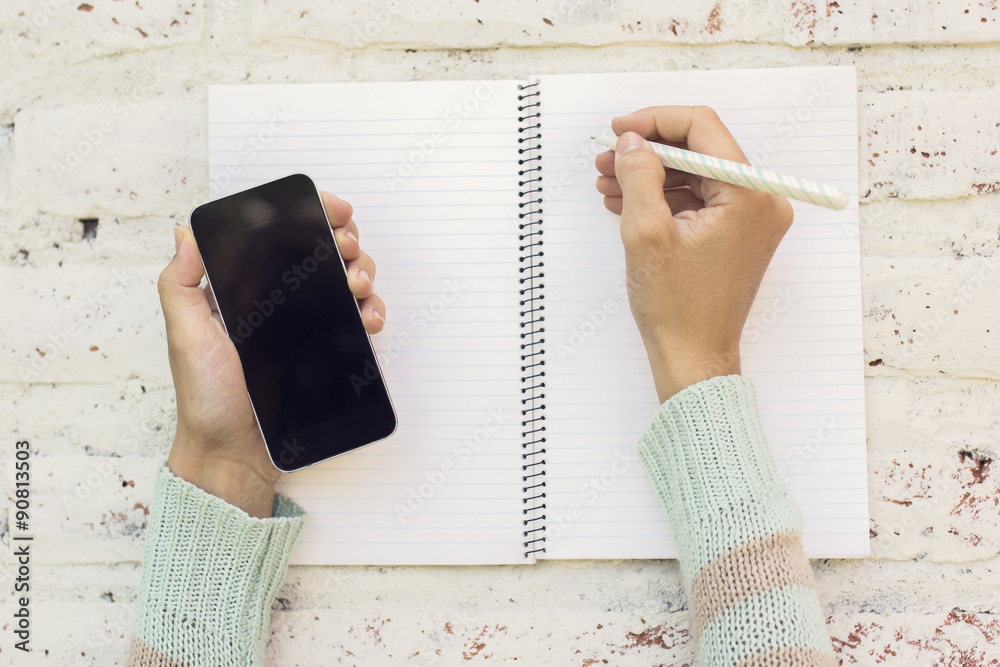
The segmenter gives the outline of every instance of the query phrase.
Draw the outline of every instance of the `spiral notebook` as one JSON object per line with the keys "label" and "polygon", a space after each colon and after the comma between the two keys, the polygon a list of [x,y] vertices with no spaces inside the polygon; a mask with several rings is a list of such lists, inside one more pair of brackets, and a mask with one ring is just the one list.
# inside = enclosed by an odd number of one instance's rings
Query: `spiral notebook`
{"label": "spiral notebook", "polygon": [[764,420],[780,469],[804,513],[806,551],[812,556],[860,556],[868,553],[867,487],[857,198],[858,150],[855,70],[843,67],[529,76],[526,80],[214,86],[209,89],[210,183],[215,197],[299,171],[353,204],[363,247],[377,259],[376,287],[387,304],[387,325],[374,341],[399,415],[399,431],[390,439],[283,478],[279,488],[309,511],[308,524],[291,557],[297,564],[449,564],[528,563],[540,558],[663,558],[676,556],[669,522],[635,453],[635,444],[658,407],[643,348],[628,309],[617,217],[607,212],[594,186],[593,158],[601,149],[587,137],[608,133],[612,116],[656,103],[707,104],[718,110],[754,164],[833,184],[851,193],[854,205],[841,212],[796,203],[796,222],[774,257],[744,331],[744,372],[758,383]]}

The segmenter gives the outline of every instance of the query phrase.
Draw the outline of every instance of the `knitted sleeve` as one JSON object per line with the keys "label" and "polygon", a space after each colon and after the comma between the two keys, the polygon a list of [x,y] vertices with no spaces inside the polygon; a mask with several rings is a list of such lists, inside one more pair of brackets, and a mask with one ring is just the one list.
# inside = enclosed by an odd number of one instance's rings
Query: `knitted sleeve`
{"label": "knitted sleeve", "polygon": [[159,472],[147,533],[134,632],[129,648],[128,665],[145,667],[256,666],[264,664],[265,639],[272,602],[286,571],[289,552],[305,521],[302,509],[286,498],[276,494],[272,518],[256,518],[172,474],[165,464]]}
{"label": "knitted sleeve", "polygon": [[739,376],[716,377],[684,389],[664,403],[638,445],[639,454],[668,513],[679,550],[682,577],[689,593],[693,635],[703,667],[808,667],[837,665],[819,602],[810,566],[801,545],[801,516],[794,501],[779,478],[770,446],[761,424],[756,391],[751,381]]}

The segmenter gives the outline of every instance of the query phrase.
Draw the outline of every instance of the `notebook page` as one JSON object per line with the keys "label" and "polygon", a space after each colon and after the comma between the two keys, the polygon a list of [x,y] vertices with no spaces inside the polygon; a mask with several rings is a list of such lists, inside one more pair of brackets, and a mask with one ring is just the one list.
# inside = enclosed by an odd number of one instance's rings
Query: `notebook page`
{"label": "notebook page", "polygon": [[423,564],[523,562],[518,267],[517,82],[450,82],[221,86],[209,89],[209,150],[213,194],[228,194],[289,173],[302,172],[353,205],[363,248],[377,260],[376,289],[387,305],[385,330],[373,339],[399,419],[398,432],[389,439],[282,478],[278,489],[304,506],[309,521],[291,557],[296,564]]}
{"label": "notebook page", "polygon": [[759,388],[764,425],[773,445],[778,465],[804,515],[806,552],[812,556],[855,556],[868,554],[867,482],[857,190],[858,158],[855,69],[828,67],[766,70],[542,76],[545,259],[547,452],[547,558],[640,558],[676,556],[667,518],[635,453],[635,444],[658,407],[643,347],[630,314],[624,289],[624,262],[617,217],[607,212],[594,186],[593,156],[604,149],[588,140],[589,135],[609,134],[613,116],[655,104],[705,104],[716,108],[754,164],[832,184],[852,194],[850,208],[837,212],[793,201],[796,221],[775,255],[743,332],[743,370]]}

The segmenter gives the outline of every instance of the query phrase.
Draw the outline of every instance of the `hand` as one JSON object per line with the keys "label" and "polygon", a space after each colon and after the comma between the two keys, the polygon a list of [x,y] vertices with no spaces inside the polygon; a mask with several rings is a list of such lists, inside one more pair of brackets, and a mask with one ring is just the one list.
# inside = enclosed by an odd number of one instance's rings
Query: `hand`
{"label": "hand", "polygon": [[[235,346],[225,332],[218,309],[206,288],[199,288],[204,272],[194,236],[188,226],[175,228],[176,254],[159,277],[158,288],[166,325],[170,365],[177,398],[177,432],[166,464],[174,474],[217,496],[256,517],[270,517],[273,501],[274,487],[280,475],[269,459],[248,395],[241,365]],[[376,268],[372,258],[360,250],[357,225],[352,219],[352,208],[347,202],[327,193],[320,193],[339,249],[346,263],[350,289],[359,300],[365,328],[371,333],[380,332],[383,326],[384,302],[371,290]]]}
{"label": "hand", "polygon": [[646,139],[749,165],[738,144],[714,111],[706,107],[665,106],[648,108],[614,119],[612,129],[620,136],[616,151],[599,154],[594,162],[600,173],[596,184],[608,210],[621,215],[621,234],[626,256],[626,286],[631,309],[646,349],[661,403],[685,387],[714,376],[740,373],[739,342],[743,326],[766,268],[793,219],[792,208],[784,198],[665,168]]}

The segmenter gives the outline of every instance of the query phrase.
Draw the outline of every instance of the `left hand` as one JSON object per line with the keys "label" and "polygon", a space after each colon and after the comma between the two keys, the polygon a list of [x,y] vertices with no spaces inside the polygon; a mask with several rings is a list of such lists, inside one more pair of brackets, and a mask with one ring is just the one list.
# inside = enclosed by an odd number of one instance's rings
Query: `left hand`
{"label": "left hand", "polygon": [[[207,290],[199,287],[204,271],[194,236],[187,226],[175,228],[176,254],[159,277],[158,289],[166,325],[170,365],[177,398],[177,429],[167,464],[174,474],[238,507],[254,517],[268,517],[271,513],[275,485],[281,474],[271,463],[248,396],[242,368],[235,346],[226,333],[217,306]],[[383,301],[373,293],[374,260],[359,248],[357,224],[352,220],[352,206],[327,192],[321,195],[336,241],[347,268],[349,287],[360,303],[364,326],[369,333],[377,333],[383,329],[385,308]]]}

